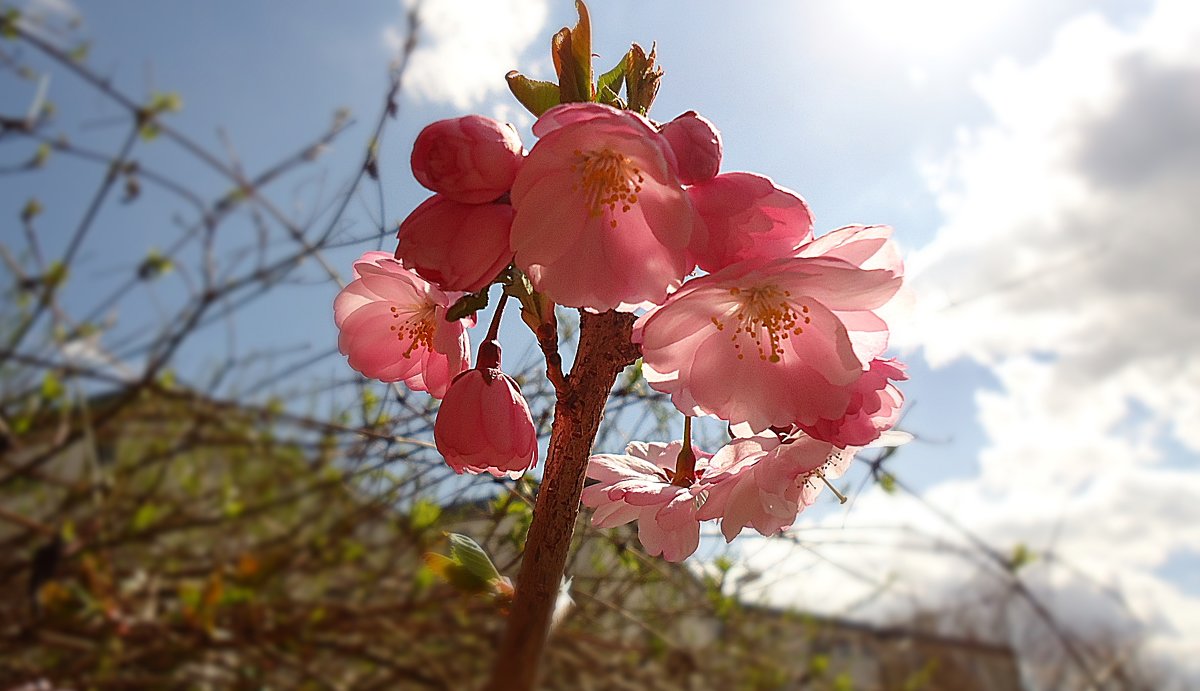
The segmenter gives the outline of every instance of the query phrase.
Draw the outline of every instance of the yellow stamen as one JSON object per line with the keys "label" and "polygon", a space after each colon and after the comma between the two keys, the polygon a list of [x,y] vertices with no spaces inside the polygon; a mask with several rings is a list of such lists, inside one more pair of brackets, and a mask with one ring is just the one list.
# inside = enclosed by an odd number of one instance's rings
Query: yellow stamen
{"label": "yellow stamen", "polygon": [[[573,191],[583,191],[587,200],[589,214],[594,217],[602,215],[605,207],[612,213],[619,205],[622,212],[628,212],[637,202],[644,178],[640,170],[629,157],[608,148],[598,150],[584,152],[580,150],[574,150],[575,161],[571,167],[572,172],[578,175],[578,182],[573,186]],[[615,228],[617,224],[615,220],[610,220],[610,226]]]}
{"label": "yellow stamen", "polygon": [[434,315],[435,311],[433,304],[427,304],[419,307],[407,313],[408,316],[402,319],[402,315],[398,307],[394,306],[390,308],[392,318],[399,321],[390,326],[390,330],[396,332],[397,340],[402,341],[412,339],[402,355],[406,358],[410,358],[413,351],[421,347],[428,349],[432,348],[435,328]]}
{"label": "yellow stamen", "polygon": [[[770,284],[743,289],[736,287],[730,288],[729,293],[739,304],[738,308],[722,321],[713,317],[713,322],[718,330],[723,330],[726,324],[736,327],[730,337],[735,351],[741,349],[740,341],[744,335],[754,342],[761,361],[780,362],[785,351],[780,343],[791,336],[798,336],[804,332],[803,324],[810,323],[811,319],[805,315],[809,310],[808,305],[797,305],[792,302],[790,293]],[[739,352],[738,359],[744,359],[744,355]]]}

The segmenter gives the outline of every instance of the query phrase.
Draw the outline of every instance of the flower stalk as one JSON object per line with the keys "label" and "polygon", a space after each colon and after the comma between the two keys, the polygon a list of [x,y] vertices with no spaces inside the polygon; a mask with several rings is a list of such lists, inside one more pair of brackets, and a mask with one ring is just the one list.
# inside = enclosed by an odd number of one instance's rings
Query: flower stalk
{"label": "flower stalk", "polygon": [[692,447],[691,434],[691,416],[685,416],[684,421],[683,445],[678,455],[672,484],[681,487],[690,487],[695,481],[695,474],[696,456]]}
{"label": "flower stalk", "polygon": [[482,370],[499,369],[501,358],[501,351],[498,332],[508,295],[503,294],[492,316],[488,331],[477,352],[476,369]]}

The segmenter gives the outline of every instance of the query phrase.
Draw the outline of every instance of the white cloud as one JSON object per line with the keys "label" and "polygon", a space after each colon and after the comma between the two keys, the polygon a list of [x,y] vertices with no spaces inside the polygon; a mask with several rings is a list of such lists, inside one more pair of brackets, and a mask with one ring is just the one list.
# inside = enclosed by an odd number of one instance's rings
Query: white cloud
{"label": "white cloud", "polygon": [[527,147],[531,146],[530,142],[534,139],[530,130],[535,121],[534,117],[522,107],[516,105],[516,101],[504,101],[494,104],[490,116],[498,121],[511,124],[518,130]]}
{"label": "white cloud", "polygon": [[[1200,8],[1186,0],[1160,0],[1147,19],[1125,30],[1092,13],[1063,26],[1046,55],[1027,66],[1006,60],[975,84],[993,116],[988,126],[960,131],[950,156],[928,169],[945,220],[933,242],[909,257],[917,303],[911,327],[896,335],[900,344],[921,349],[934,366],[965,357],[992,369],[1000,387],[976,394],[978,416],[989,443],[979,454],[979,477],[935,485],[923,497],[1004,553],[1021,544],[1040,556],[1021,572],[1028,585],[1070,631],[1095,643],[1103,639],[1167,673],[1159,688],[1200,688],[1200,599],[1163,570],[1180,555],[1196,560],[1200,536],[1200,321],[1200,17]],[[954,529],[914,501],[872,490],[858,500],[841,531],[842,515],[796,533],[816,546],[821,557],[805,559],[786,543],[767,542],[746,552],[745,565],[772,573],[764,597],[806,608],[895,620],[932,607],[949,614],[998,610],[968,604],[1005,578]],[[1046,631],[1027,607],[1004,606],[1005,626],[991,629],[1033,656],[1046,649]],[[917,458],[920,446],[900,452]]]}
{"label": "white cloud", "polygon": [[1093,14],[1063,28],[1048,56],[1028,67],[1004,63],[977,85],[995,115],[994,125],[960,133],[956,152],[931,172],[946,221],[933,242],[910,259],[916,292],[923,296],[913,328],[904,335],[910,344],[919,343],[934,365],[965,356],[988,365],[1035,353],[1054,362],[1054,391],[1133,400],[1171,424],[1180,442],[1200,451],[1200,442],[1186,431],[1200,425],[1200,302],[1195,297],[1200,238],[1195,219],[1200,215],[1200,95],[1200,12],[1190,2],[1164,1],[1138,31],[1125,34]]}
{"label": "white cloud", "polygon": [[[548,15],[548,0],[425,0],[421,5],[421,26],[419,42],[406,76],[406,88],[419,97],[430,101],[448,103],[459,109],[467,109],[481,102],[488,96],[506,88],[504,74],[518,67],[518,58],[533,41],[540,38],[548,39],[544,28]],[[394,26],[384,29],[384,42],[393,50],[399,50],[405,41],[402,31]]]}
{"label": "white cloud", "polygon": [[[1158,572],[1172,557],[1200,545],[1200,475],[1193,464],[1200,447],[1200,303],[1196,295],[1200,248],[1200,90],[1200,13],[1191,2],[1162,0],[1141,25],[1123,32],[1096,14],[1083,17],[1062,28],[1048,54],[1030,66],[1003,63],[976,85],[995,116],[991,126],[959,133],[956,151],[930,173],[946,220],[934,241],[911,258],[919,315],[907,338],[935,365],[965,356],[993,368],[1001,389],[977,394],[978,416],[990,442],[981,454],[979,479],[938,487],[926,495],[992,539],[1050,548],[1080,573],[1121,594],[1134,618],[1146,625],[1146,654],[1171,658],[1181,674],[1189,659],[1171,654],[1200,648],[1200,599],[1175,587]],[[1087,629],[1087,618],[1106,615],[1089,600],[1062,612],[1075,628]],[[1059,576],[1039,584],[1052,600],[1062,601],[1081,579]],[[1168,460],[1163,435],[1170,435],[1188,451]],[[1184,460],[1185,470],[1163,461]]]}
{"label": "white cloud", "polygon": [[76,5],[70,0],[30,0],[24,9],[25,14],[41,19],[56,19],[64,21],[72,21],[78,19],[82,16]]}

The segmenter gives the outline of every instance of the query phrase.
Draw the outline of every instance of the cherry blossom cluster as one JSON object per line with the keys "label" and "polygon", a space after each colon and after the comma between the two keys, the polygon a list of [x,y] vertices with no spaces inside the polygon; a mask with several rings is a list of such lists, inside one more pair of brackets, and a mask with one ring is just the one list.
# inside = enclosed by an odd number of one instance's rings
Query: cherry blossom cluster
{"label": "cherry blossom cluster", "polygon": [[517,478],[537,462],[537,435],[527,403],[515,381],[500,370],[501,352],[497,338],[500,308],[478,353],[476,366],[471,368],[469,328],[475,326],[474,314],[457,318],[449,312],[465,294],[487,288],[510,263],[509,235],[515,210],[506,200],[525,155],[516,131],[489,118],[473,115],[429,124],[416,139],[411,161],[415,178],[436,193],[420,205],[400,224],[397,253],[367,252],[354,264],[355,277],[335,299],[334,314],[339,331],[339,350],[348,357],[349,365],[364,375],[385,382],[398,382],[442,400],[434,427],[435,445],[454,471]]}
{"label": "cherry blossom cluster", "polygon": [[550,107],[532,125],[538,142],[526,153],[514,129],[478,114],[432,123],[417,137],[411,161],[415,178],[434,193],[401,223],[395,256],[369,251],[355,265],[355,277],[334,303],[340,350],[364,376],[405,385],[443,399],[435,426],[436,445],[454,470],[516,477],[536,463],[537,441],[529,410],[514,381],[500,371],[499,308],[472,369],[467,332],[475,317],[459,315],[451,306],[493,284],[526,279],[534,294],[554,304],[595,312],[611,310],[639,313],[631,337],[642,353],[641,372],[685,415],[724,419],[738,436],[711,455],[691,446],[690,434],[672,444],[632,442],[625,454],[592,456],[582,502],[595,509],[594,524],[609,527],[637,520],[639,537],[649,552],[677,562],[697,550],[701,521],[718,519],[727,540],[749,527],[767,536],[790,526],[830,478],[839,477],[858,449],[876,443],[896,422],[904,398],[894,383],[906,378],[902,364],[884,357],[890,330],[880,314],[901,289],[903,268],[887,226],[847,226],[816,237],[808,204],[797,194],[756,173],[720,172],[723,142],[713,123],[690,111],[661,126],[631,110],[582,101]]}

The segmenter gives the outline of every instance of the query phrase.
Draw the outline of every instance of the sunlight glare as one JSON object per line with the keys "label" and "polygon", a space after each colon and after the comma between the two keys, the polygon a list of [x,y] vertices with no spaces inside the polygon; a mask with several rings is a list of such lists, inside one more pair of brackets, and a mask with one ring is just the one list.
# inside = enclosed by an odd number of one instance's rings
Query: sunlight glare
{"label": "sunlight glare", "polygon": [[890,49],[912,58],[947,58],[997,29],[999,21],[1020,0],[998,0],[987,3],[971,3],[958,0],[845,0],[837,5],[845,18],[861,33],[881,48]]}

